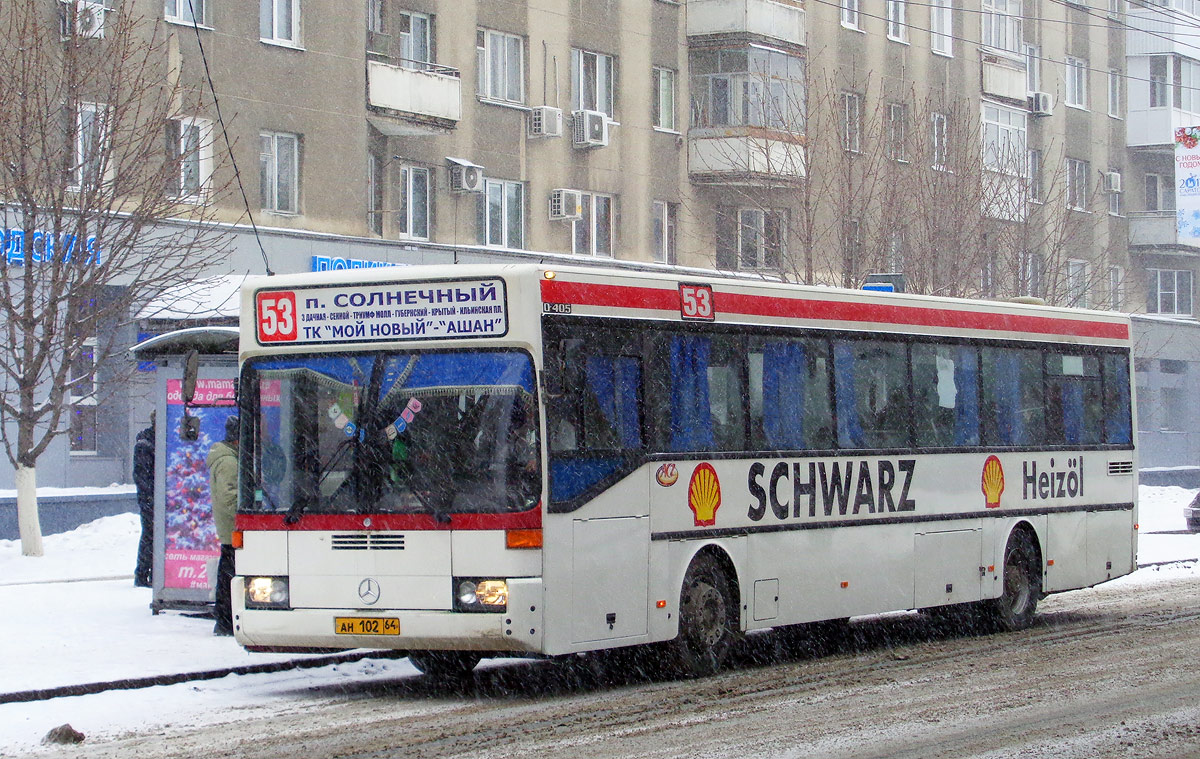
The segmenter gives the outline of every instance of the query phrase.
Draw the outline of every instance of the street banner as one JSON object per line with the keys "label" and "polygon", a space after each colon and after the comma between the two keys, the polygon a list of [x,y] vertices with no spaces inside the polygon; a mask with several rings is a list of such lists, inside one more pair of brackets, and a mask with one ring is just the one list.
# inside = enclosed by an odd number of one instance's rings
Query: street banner
{"label": "street banner", "polygon": [[1200,126],[1179,127],[1175,131],[1175,184],[1177,239],[1178,243],[1193,245],[1200,243]]}

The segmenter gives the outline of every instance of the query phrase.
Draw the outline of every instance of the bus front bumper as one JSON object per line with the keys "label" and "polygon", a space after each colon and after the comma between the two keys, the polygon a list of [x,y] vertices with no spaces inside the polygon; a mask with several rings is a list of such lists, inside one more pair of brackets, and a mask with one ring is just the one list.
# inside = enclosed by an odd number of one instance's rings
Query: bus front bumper
{"label": "bus front bumper", "polygon": [[[509,581],[509,600],[505,612],[460,612],[443,610],[339,609],[246,609],[243,594],[233,593],[233,616],[235,636],[240,644],[250,649],[283,651],[312,650],[343,650],[359,648],[405,650],[460,650],[541,653],[543,641],[541,583],[539,577]],[[337,631],[355,628],[346,620],[378,620],[374,627],[385,634],[357,634]]]}

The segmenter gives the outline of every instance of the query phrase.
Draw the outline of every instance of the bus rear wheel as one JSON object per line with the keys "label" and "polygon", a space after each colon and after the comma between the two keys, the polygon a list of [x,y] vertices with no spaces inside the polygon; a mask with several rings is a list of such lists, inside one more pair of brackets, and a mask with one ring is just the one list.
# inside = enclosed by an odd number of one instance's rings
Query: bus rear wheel
{"label": "bus rear wheel", "polygon": [[1002,594],[988,603],[989,621],[1002,631],[1014,631],[1028,628],[1032,623],[1042,589],[1040,565],[1034,543],[1028,532],[1019,529],[1011,535],[1006,546],[1004,557]]}
{"label": "bus rear wheel", "polygon": [[688,570],[683,583],[680,604],[679,634],[672,643],[673,663],[677,671],[687,677],[699,677],[713,674],[720,669],[736,641],[738,633],[738,613],[737,600],[725,571],[712,556],[702,555],[694,560]]}
{"label": "bus rear wheel", "polygon": [[468,677],[474,668],[482,658],[480,654],[467,651],[414,651],[409,653],[409,660],[418,670],[431,679],[442,681],[462,679]]}

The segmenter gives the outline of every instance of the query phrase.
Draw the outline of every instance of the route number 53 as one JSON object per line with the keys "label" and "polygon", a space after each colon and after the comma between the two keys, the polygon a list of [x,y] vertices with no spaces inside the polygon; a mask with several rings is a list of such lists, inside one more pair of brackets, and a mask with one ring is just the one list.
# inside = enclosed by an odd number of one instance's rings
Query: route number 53
{"label": "route number 53", "polygon": [[296,300],[294,292],[265,292],[257,294],[258,329],[258,341],[262,343],[297,340]]}
{"label": "route number 53", "polygon": [[697,285],[679,284],[681,316],[685,319],[708,320],[715,320],[715,312],[713,304],[713,293],[710,285]]}

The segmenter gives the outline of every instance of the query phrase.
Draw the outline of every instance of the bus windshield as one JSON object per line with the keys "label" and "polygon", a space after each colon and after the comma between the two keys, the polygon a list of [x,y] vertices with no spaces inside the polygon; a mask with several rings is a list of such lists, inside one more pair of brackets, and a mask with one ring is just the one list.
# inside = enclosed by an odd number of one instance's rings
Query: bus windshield
{"label": "bus windshield", "polygon": [[295,517],[303,513],[390,513],[446,515],[454,513],[504,513],[532,509],[540,498],[541,476],[532,360],[527,354],[513,351],[447,351],[439,352],[371,352],[311,355],[252,360],[245,367],[241,385],[253,404],[252,429],[253,510],[285,512]]}

